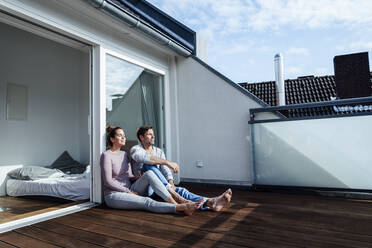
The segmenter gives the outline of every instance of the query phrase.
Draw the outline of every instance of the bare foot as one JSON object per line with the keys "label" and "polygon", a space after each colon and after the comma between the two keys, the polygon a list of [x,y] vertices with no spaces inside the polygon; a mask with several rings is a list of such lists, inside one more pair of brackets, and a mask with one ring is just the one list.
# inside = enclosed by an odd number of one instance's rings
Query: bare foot
{"label": "bare foot", "polygon": [[198,201],[200,202],[195,202],[180,204],[185,206],[184,207],[183,212],[187,215],[189,216],[193,214],[193,212],[201,207],[203,200]]}
{"label": "bare foot", "polygon": [[222,210],[224,208],[228,208],[232,197],[232,191],[233,190],[229,189],[222,194],[220,196],[209,199],[208,205],[212,210],[217,212]]}
{"label": "bare foot", "polygon": [[230,188],[224,192],[227,193],[231,196],[232,196],[232,191]]}

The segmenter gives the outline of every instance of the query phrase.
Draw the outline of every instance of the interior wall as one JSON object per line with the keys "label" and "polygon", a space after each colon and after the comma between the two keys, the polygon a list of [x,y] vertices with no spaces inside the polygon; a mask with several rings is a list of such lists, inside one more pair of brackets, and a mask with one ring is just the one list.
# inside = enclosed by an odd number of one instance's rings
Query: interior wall
{"label": "interior wall", "polygon": [[253,100],[192,58],[178,58],[177,67],[177,94],[179,126],[179,142],[181,177],[181,181],[198,180],[217,182],[228,182],[232,184],[252,184],[252,166],[250,146],[249,109],[261,106]]}
{"label": "interior wall", "polygon": [[80,145],[80,157],[75,159],[81,163],[86,164],[90,164],[90,151],[89,146],[90,142],[88,126],[88,122],[90,121],[89,110],[89,90],[90,92],[89,83],[90,66],[89,59],[90,61],[89,54],[85,53],[80,53],[80,67],[79,72],[80,80],[78,84],[79,88],[79,92],[78,97],[79,110],[77,118],[78,122],[77,137],[79,137],[78,141]]}
{"label": "interior wall", "polygon": [[[15,28],[5,24],[0,24],[0,105],[0,165],[22,164],[27,165],[49,165],[66,149],[74,159],[85,163],[89,161],[89,139],[87,131],[89,104],[89,55],[80,51]],[[8,83],[20,84],[28,87],[28,106],[27,121],[6,120],[6,88]]]}

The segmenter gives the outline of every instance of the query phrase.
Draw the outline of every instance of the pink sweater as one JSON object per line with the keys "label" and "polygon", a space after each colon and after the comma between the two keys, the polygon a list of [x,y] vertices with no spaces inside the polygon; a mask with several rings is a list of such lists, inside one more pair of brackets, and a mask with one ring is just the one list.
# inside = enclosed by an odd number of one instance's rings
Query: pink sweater
{"label": "pink sweater", "polygon": [[118,153],[114,153],[109,150],[106,151],[101,154],[100,164],[102,173],[102,177],[104,189],[104,195],[108,194],[112,192],[128,192],[131,185],[130,179],[134,178],[131,167],[129,163],[128,158],[125,151],[121,151]]}

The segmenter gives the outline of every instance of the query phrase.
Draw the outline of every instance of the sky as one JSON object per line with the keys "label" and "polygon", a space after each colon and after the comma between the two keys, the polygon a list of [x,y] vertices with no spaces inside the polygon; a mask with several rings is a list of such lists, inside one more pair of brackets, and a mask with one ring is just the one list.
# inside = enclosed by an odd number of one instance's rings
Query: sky
{"label": "sky", "polygon": [[274,55],[280,52],[283,56],[284,62],[284,79],[294,79],[300,76],[314,75],[315,76],[334,75],[333,58],[338,55],[360,52],[369,52],[369,60],[372,61],[372,12],[372,0],[146,0],[196,32],[208,43],[208,64],[221,73],[237,83],[244,82],[250,83],[275,80],[274,67]]}

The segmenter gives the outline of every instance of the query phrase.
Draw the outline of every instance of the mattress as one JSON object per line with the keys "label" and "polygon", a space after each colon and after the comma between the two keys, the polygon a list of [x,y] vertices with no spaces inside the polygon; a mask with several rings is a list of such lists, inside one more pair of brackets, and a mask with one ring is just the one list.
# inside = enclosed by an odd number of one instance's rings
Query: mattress
{"label": "mattress", "polygon": [[56,178],[47,178],[30,181],[28,180],[8,179],[6,183],[6,191],[7,195],[12,196],[27,196],[34,195],[51,196],[76,201],[90,199],[90,173],[82,173],[84,174],[66,175],[64,177]]}

